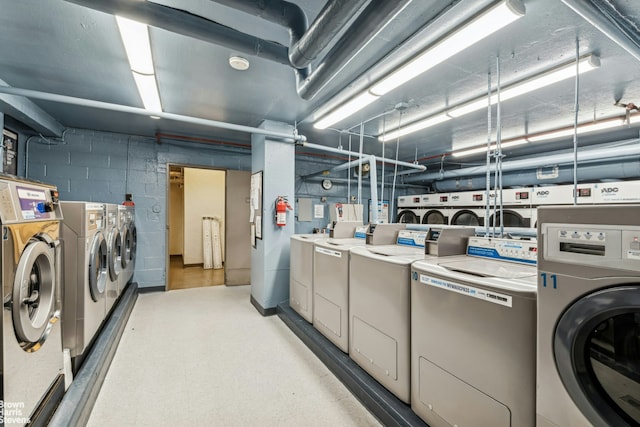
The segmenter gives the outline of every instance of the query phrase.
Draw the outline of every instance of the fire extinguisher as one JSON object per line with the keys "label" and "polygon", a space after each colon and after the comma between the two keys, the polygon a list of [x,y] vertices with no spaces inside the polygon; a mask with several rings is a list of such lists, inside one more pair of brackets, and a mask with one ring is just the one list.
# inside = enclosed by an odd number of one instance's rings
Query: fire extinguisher
{"label": "fire extinguisher", "polygon": [[286,196],[278,196],[276,200],[276,225],[282,227],[286,226],[286,216],[287,210],[292,210],[291,206],[288,202]]}

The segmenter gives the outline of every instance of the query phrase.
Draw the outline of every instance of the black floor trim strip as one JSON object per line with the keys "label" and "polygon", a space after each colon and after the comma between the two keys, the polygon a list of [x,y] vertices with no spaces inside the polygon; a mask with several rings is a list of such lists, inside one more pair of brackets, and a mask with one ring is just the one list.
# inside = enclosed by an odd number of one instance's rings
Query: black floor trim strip
{"label": "black floor trim strip", "polygon": [[250,301],[260,314],[265,317],[270,316],[277,314],[277,309],[276,307],[266,308],[262,307],[258,301],[251,294]]}
{"label": "black floor trim strip", "polygon": [[125,327],[138,296],[138,288],[137,283],[131,283],[125,290],[90,351],[83,364],[63,398],[61,403],[49,423],[49,427],[73,427],[86,425],[95,402],[99,393]]}
{"label": "black floor trim strip", "polygon": [[401,401],[358,366],[351,358],[336,347],[289,306],[288,302],[283,302],[277,306],[278,316],[316,355],[336,376],[363,404],[382,424],[388,427],[401,426],[429,427],[411,410],[410,406]]}

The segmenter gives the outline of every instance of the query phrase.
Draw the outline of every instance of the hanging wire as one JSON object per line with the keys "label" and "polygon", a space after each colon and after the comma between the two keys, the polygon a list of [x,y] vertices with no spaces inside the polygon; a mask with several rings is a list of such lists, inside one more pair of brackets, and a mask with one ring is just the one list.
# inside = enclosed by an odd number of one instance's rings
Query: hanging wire
{"label": "hanging wire", "polygon": [[363,152],[364,130],[364,122],[361,122],[360,127],[360,137],[358,167],[358,192],[357,196],[358,200],[358,204],[362,204],[362,180]]}
{"label": "hanging wire", "polygon": [[[391,212],[394,212],[396,208],[395,197],[395,190],[396,186],[397,174],[398,164],[397,164],[399,153],[399,146],[400,136],[398,136],[396,140],[396,153],[395,158],[396,162],[394,166],[394,174],[393,178],[391,198],[390,202],[391,206]],[[401,125],[402,116],[403,112],[401,110],[399,114],[398,125],[398,129],[400,129]]]}
{"label": "hanging wire", "polygon": [[498,55],[496,65],[497,91],[496,90],[497,102],[497,119],[496,130],[497,136],[496,141],[497,161],[498,183],[500,202],[500,235],[501,239],[504,235],[504,219],[502,174],[502,164],[503,156],[501,144],[501,97],[501,67],[500,58]]}
{"label": "hanging wire", "polygon": [[[351,203],[351,182],[350,178],[351,178],[350,170],[348,170],[347,175],[348,192],[348,196],[347,203]],[[348,158],[349,164],[351,163],[351,159],[352,141],[352,136],[353,135],[349,134],[349,151]]]}
{"label": "hanging wire", "polygon": [[487,83],[488,98],[487,121],[487,141],[486,164],[486,174],[485,197],[485,219],[486,235],[489,236],[490,228],[490,198],[491,176],[490,165],[491,167],[491,145],[492,123],[491,89],[491,69],[489,67]]}
{"label": "hanging wire", "polygon": [[384,175],[385,169],[385,143],[386,121],[386,117],[383,117],[382,130],[382,160],[381,181],[380,200],[384,202],[384,191],[385,173]]}
{"label": "hanging wire", "polygon": [[576,37],[576,64],[575,93],[574,116],[573,148],[573,153],[574,157],[573,162],[573,182],[574,186],[573,191],[573,201],[574,205],[577,205],[577,178],[578,156],[578,139],[577,135],[578,127],[579,103],[579,39]]}

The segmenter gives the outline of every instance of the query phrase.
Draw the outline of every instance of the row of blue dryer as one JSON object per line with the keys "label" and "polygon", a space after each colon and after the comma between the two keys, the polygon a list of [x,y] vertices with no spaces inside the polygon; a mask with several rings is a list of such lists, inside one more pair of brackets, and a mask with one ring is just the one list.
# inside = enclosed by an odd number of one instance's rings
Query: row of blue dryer
{"label": "row of blue dryer", "polygon": [[2,401],[4,406],[3,423],[14,425],[45,425],[65,391],[64,350],[69,352],[73,373],[77,372],[92,343],[124,288],[132,279],[135,261],[136,235],[133,207],[91,202],[61,202],[55,186],[3,175],[0,179],[0,221],[3,235],[1,248],[3,313],[2,322]]}

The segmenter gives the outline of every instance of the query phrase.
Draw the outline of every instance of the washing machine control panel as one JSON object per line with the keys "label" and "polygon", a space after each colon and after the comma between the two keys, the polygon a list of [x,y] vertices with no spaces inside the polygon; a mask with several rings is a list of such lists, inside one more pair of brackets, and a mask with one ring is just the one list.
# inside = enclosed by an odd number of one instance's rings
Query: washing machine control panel
{"label": "washing machine control panel", "polygon": [[467,249],[467,255],[497,260],[513,262],[534,265],[537,263],[537,242],[529,240],[521,240],[481,237],[471,237],[468,242]]}
{"label": "washing machine control panel", "polygon": [[553,224],[542,224],[542,232],[545,236],[544,258],[551,261],[628,270],[640,271],[640,226]]}
{"label": "washing machine control panel", "polygon": [[20,181],[0,180],[0,216],[3,224],[8,224],[29,221],[62,220],[62,212],[59,206],[57,196],[57,189],[47,186],[25,181]]}

